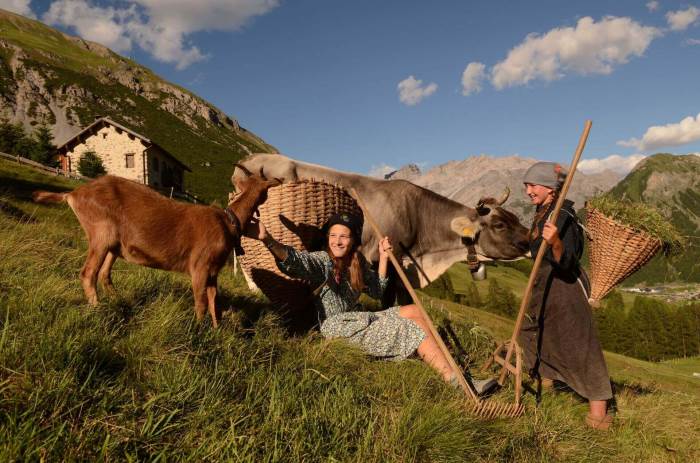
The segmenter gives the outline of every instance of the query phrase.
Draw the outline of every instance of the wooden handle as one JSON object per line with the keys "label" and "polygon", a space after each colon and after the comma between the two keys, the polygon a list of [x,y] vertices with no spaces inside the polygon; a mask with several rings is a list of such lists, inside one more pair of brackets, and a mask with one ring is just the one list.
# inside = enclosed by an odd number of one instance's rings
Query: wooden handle
{"label": "wooden handle", "polygon": [[[525,313],[529,304],[537,273],[540,267],[549,244],[543,239],[539,248],[520,307],[505,359],[505,363],[509,364],[517,338],[521,328]],[[549,219],[549,222],[556,223],[575,173],[576,169],[587,140],[592,124],[591,120],[587,120],[586,122],[565,181],[560,192],[555,208]],[[508,371],[503,367],[498,382],[502,386]]]}
{"label": "wooden handle", "polygon": [[[400,264],[391,251],[388,251],[389,258],[400,277],[405,287],[424,318],[432,336],[436,341],[440,349],[447,360],[465,394],[478,404],[479,400],[476,393],[467,382],[459,367],[450,353],[434,326],[431,319],[425,310],[417,295],[411,285]],[[365,220],[370,224],[379,240],[383,239],[384,235],[369,213],[365,204],[355,189],[352,188],[353,195],[363,211]]]}

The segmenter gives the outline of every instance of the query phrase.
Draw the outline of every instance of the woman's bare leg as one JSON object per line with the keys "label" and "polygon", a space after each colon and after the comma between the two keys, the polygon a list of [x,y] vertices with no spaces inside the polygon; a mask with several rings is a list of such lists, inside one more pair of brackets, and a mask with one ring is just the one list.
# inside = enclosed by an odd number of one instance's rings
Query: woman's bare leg
{"label": "woman's bare leg", "polygon": [[440,349],[435,339],[431,333],[428,324],[422,315],[419,309],[414,305],[408,305],[399,308],[399,315],[403,318],[409,319],[415,322],[424,332],[426,336],[417,349],[419,356],[429,365],[442,375],[444,381],[449,381],[454,377],[454,373],[444,354]]}
{"label": "woman's bare leg", "polygon": [[589,401],[590,412],[588,413],[593,417],[604,417],[607,412],[607,401],[603,400],[595,400],[593,401]]}

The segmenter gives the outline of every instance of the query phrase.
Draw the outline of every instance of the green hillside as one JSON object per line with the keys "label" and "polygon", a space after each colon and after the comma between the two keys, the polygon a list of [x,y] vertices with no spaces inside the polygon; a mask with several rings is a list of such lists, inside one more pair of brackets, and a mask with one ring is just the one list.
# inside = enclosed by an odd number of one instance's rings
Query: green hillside
{"label": "green hillside", "polygon": [[667,258],[662,255],[658,255],[642,269],[627,280],[624,284],[629,285],[643,283],[650,284],[675,281],[700,282],[700,156],[690,155],[682,156],[662,153],[651,156],[640,162],[630,174],[611,190],[610,194],[615,198],[624,198],[645,203],[654,207],[674,225],[687,240],[686,248],[677,256]]}
{"label": "green hillside", "polygon": [[[343,342],[322,340],[316,332],[291,337],[275,307],[247,290],[241,276],[226,267],[220,277],[220,303],[226,312],[220,329],[212,331],[209,322],[195,323],[190,285],[186,276],[117,262],[113,277],[119,296],[103,300],[97,308],[86,305],[78,277],[86,252],[86,241],[72,212],[66,205],[38,206],[28,200],[33,189],[72,189],[76,184],[0,159],[0,395],[0,461],[182,461],[360,461],[364,462],[483,461],[695,461],[699,459],[700,388],[692,373],[700,370],[700,358],[656,364],[607,354],[618,403],[615,428],[607,434],[587,429],[582,423],[588,407],[572,394],[547,392],[537,408],[532,395],[525,395],[526,415],[518,420],[480,421],[464,410],[464,396],[444,384],[417,358],[397,363],[371,360]],[[471,366],[486,358],[495,340],[508,336],[512,321],[478,310],[425,297],[425,304],[440,327],[451,326],[458,339],[458,359]],[[489,400],[512,401],[512,390],[508,388]]]}
{"label": "green hillside", "polygon": [[[274,148],[224,115],[217,113],[217,109],[185,89],[164,81],[147,69],[98,45],[88,43],[74,37],[69,37],[39,22],[0,10],[0,100],[9,105],[19,91],[19,84],[29,75],[42,90],[41,94],[34,95],[30,115],[36,123],[56,124],[55,105],[63,105],[68,119],[83,127],[89,125],[96,116],[106,116],[153,140],[191,168],[193,173],[186,175],[186,188],[209,200],[223,200],[231,189],[230,180],[234,162],[250,152],[275,152]],[[212,120],[207,120],[196,109],[216,114]],[[17,61],[14,71],[10,64],[13,59]]]}

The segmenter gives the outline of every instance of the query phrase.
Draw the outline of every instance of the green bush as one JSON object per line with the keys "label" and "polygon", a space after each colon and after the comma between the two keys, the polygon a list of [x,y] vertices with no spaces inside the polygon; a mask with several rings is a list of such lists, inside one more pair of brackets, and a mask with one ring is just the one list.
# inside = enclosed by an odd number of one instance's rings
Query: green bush
{"label": "green bush", "polygon": [[102,161],[94,151],[87,151],[82,156],[78,164],[78,170],[83,176],[94,178],[106,174],[106,170]]}
{"label": "green bush", "polygon": [[453,302],[457,302],[459,298],[455,293],[451,280],[447,273],[443,273],[440,277],[433,281],[426,287],[423,290],[423,292],[433,297],[444,300]]}

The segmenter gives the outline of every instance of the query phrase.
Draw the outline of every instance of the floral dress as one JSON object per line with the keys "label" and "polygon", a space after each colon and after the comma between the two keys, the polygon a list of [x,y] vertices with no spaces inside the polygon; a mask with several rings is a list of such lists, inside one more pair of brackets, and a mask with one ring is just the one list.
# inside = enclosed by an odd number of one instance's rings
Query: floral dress
{"label": "floral dress", "polygon": [[[320,288],[314,298],[314,303],[317,310],[321,334],[326,338],[345,338],[350,342],[361,347],[367,354],[391,360],[402,360],[414,353],[425,337],[423,330],[413,321],[399,316],[399,307],[393,307],[382,311],[374,312],[364,311],[358,301],[360,294],[351,287],[347,271],[340,276],[340,283],[335,282],[333,262],[326,251],[311,252],[299,251],[287,246],[287,258],[283,261],[277,261],[278,268],[287,275],[308,281],[313,288]],[[386,287],[389,280],[380,277],[372,269],[365,267],[363,277],[365,284],[365,291],[370,297],[380,298]]]}

